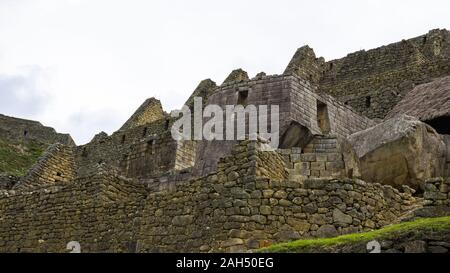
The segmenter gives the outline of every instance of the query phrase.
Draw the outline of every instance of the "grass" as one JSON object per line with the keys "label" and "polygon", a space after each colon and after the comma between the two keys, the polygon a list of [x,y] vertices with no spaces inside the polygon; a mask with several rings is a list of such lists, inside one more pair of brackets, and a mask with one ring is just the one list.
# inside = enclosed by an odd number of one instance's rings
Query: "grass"
{"label": "grass", "polygon": [[9,175],[19,176],[23,176],[26,172],[37,160],[42,154],[45,148],[42,145],[32,142],[13,143],[0,139],[0,173],[5,173]]}
{"label": "grass", "polygon": [[377,239],[386,239],[398,237],[400,234],[404,234],[410,232],[415,232],[419,234],[422,232],[431,231],[435,231],[450,230],[450,216],[434,218],[422,218],[414,221],[401,223],[389,226],[376,230],[363,233],[357,233],[339,236],[338,237],[330,238],[310,239],[300,240],[278,244],[257,250],[260,252],[298,252],[306,249],[326,247],[335,246],[345,244],[355,244],[363,242],[368,242]]}

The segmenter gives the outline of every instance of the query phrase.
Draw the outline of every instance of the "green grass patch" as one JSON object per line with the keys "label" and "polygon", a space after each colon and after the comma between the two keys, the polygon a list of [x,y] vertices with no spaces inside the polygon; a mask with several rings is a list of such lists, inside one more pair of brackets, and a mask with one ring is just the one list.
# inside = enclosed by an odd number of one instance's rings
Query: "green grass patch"
{"label": "green grass patch", "polygon": [[380,229],[362,233],[356,233],[330,238],[306,239],[283,243],[260,249],[256,252],[299,252],[302,250],[316,248],[335,246],[345,244],[354,244],[376,240],[394,238],[402,234],[410,232],[414,232],[418,234],[428,231],[435,231],[450,230],[450,216],[434,218],[422,218],[414,221],[401,223],[388,226]]}
{"label": "green grass patch", "polygon": [[13,143],[2,139],[0,139],[0,173],[6,173],[10,175],[19,176],[23,176],[42,154],[46,147],[40,144],[35,143],[30,141],[30,142]]}

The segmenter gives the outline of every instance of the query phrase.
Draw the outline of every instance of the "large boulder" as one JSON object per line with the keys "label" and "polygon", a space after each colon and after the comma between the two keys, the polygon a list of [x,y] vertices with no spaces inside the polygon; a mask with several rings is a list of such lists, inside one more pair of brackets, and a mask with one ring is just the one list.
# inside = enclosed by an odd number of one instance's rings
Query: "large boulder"
{"label": "large boulder", "polygon": [[362,179],[371,182],[376,182],[384,184],[388,184],[397,187],[403,185],[407,185],[416,189],[423,188],[425,180],[431,177],[442,176],[444,171],[445,157],[445,145],[442,136],[437,133],[433,128],[413,117],[405,115],[401,115],[385,121],[363,131],[358,132],[349,136],[348,141],[355,151],[359,161],[359,168]]}

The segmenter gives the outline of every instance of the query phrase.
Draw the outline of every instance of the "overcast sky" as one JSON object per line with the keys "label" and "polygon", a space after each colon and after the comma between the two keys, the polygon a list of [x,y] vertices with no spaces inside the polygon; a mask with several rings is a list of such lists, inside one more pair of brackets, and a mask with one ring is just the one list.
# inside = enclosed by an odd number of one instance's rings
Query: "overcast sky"
{"label": "overcast sky", "polygon": [[435,28],[450,28],[450,0],[365,1],[361,0],[298,1],[192,0],[150,0],[0,0],[0,113],[39,121],[62,132],[70,133],[78,144],[87,143],[97,132],[104,131],[110,134],[119,128],[146,98],[155,97],[161,100],[166,111],[180,108],[200,81],[209,77],[219,85],[234,68],[243,68],[252,76],[261,71],[271,74],[281,74],[297,48],[306,44],[314,48],[316,54],[329,60],[342,57],[353,51],[375,47],[424,34]]}

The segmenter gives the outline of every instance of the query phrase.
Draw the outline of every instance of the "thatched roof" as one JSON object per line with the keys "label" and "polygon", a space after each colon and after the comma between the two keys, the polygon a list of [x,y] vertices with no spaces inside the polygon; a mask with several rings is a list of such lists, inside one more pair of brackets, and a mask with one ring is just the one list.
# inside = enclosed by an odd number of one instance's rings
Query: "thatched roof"
{"label": "thatched roof", "polygon": [[416,86],[414,89],[407,93],[405,97],[389,112],[386,118],[390,118],[400,114],[405,114],[416,117],[422,121],[426,121],[445,116],[450,116],[450,76],[437,79],[429,83]]}

